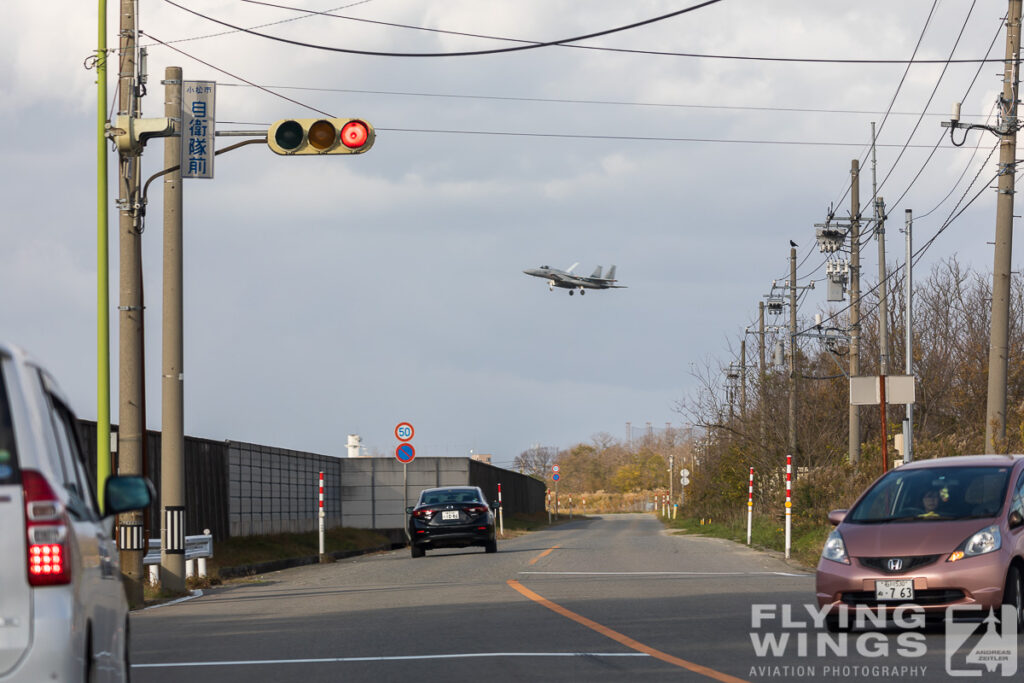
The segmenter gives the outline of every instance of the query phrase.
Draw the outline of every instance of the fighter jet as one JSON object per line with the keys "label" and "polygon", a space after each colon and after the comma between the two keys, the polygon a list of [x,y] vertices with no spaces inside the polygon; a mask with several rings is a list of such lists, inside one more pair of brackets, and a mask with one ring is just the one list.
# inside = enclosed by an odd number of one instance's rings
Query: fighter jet
{"label": "fighter jet", "polygon": [[579,264],[575,263],[564,271],[545,265],[535,269],[529,269],[522,271],[528,275],[548,280],[549,290],[553,291],[554,287],[568,289],[571,296],[578,290],[582,297],[587,289],[626,288],[615,283],[615,265],[610,266],[606,275],[602,278],[602,268],[600,264],[590,276],[577,275],[572,272]]}

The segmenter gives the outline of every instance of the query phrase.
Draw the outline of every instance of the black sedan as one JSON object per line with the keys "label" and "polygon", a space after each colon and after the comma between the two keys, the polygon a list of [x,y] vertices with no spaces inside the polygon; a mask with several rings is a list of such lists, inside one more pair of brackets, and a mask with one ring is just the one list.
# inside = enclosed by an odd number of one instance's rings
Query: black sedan
{"label": "black sedan", "polygon": [[454,547],[483,546],[488,554],[497,552],[495,529],[495,517],[480,488],[475,486],[425,489],[421,492],[417,505],[406,509],[409,515],[408,530],[410,538],[411,554],[413,558],[423,557],[427,549]]}

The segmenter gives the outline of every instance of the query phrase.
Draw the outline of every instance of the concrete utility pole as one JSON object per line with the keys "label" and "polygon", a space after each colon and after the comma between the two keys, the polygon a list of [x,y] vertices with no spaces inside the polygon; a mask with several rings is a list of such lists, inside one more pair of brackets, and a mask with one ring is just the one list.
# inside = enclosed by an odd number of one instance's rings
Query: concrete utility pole
{"label": "concrete utility pole", "polygon": [[[851,296],[850,319],[850,364],[849,373],[851,378],[860,375],[860,246],[859,241],[860,231],[859,160],[853,159],[851,163],[851,222],[850,233],[851,247],[850,286]],[[861,434],[859,406],[851,404],[849,408],[849,428],[848,457],[851,464],[859,463],[861,444]]]}
{"label": "concrete utility pole", "polygon": [[1000,102],[1001,131],[993,281],[985,447],[988,452],[1006,451],[1006,403],[1009,336],[1009,315],[1016,144],[1021,16],[1022,0],[1010,0],[1007,24],[1006,53],[1002,94]]}
{"label": "concrete utility pole", "polygon": [[882,473],[886,472],[888,468],[887,428],[885,380],[888,374],[888,320],[887,297],[888,283],[886,277],[885,244],[885,210],[883,198],[879,197],[875,200],[876,212],[876,235],[879,247],[879,296],[880,300],[878,312],[879,320],[880,372],[879,378],[881,447],[882,459]]}
{"label": "concrete utility pole", "polygon": [[790,276],[789,280],[790,294],[790,353],[789,412],[789,454],[795,456],[797,449],[797,434],[796,430],[797,404],[796,342],[797,338],[796,267],[796,248],[791,246],[790,259]]}
{"label": "concrete utility pole", "polygon": [[878,315],[880,360],[879,377],[880,407],[880,426],[882,465],[882,473],[888,471],[887,426],[885,384],[885,379],[888,374],[888,324],[886,264],[885,255],[885,213],[884,200],[877,196],[876,174],[877,175],[875,122],[872,122],[872,191],[874,210],[875,235],[878,242],[878,257],[879,279],[878,291],[879,301]]}
{"label": "concrete utility pole", "polygon": [[[913,298],[912,279],[912,210],[908,209],[905,212],[905,230],[906,262],[905,266],[906,274],[905,280],[906,318],[905,328],[906,364],[906,372],[907,376],[913,376],[913,363],[912,302]],[[913,403],[907,403],[906,408],[906,417],[904,421],[903,435],[904,439],[904,451],[903,458],[905,463],[913,462]]]}
{"label": "concrete utility pole", "polygon": [[[123,150],[119,155],[118,188],[120,264],[119,285],[119,391],[118,470],[119,474],[138,475],[143,474],[143,440],[145,436],[143,365],[143,310],[141,264],[141,237],[134,207],[138,197],[139,173],[139,157]],[[143,511],[121,513],[119,535],[120,561],[128,602],[133,607],[143,604],[143,559],[145,545]],[[119,115],[135,117],[139,115],[137,91],[136,27],[135,0],[120,0],[119,81]]]}
{"label": "concrete utility pole", "polygon": [[[184,426],[183,421],[183,232],[182,227],[183,192],[180,168],[164,176],[163,311],[162,369],[161,375],[162,403],[161,452],[161,561],[160,580],[162,588],[173,593],[184,593],[186,588],[185,556]],[[169,66],[165,72],[165,117],[177,120],[176,127],[180,131],[182,99],[182,68]],[[169,136],[164,139],[164,169],[179,166],[181,158],[181,136]]]}
{"label": "concrete utility pole", "polygon": [[767,417],[767,403],[765,393],[766,371],[765,344],[764,305],[764,301],[759,301],[759,383],[760,405],[761,411],[759,432],[762,455],[766,453],[767,447],[766,431]]}

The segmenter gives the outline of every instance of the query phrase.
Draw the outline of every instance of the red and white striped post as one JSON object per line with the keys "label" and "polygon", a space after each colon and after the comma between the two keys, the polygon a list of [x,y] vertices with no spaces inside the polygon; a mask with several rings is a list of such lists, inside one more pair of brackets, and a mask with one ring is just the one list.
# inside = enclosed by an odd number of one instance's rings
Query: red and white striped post
{"label": "red and white striped post", "polygon": [[792,477],[792,455],[786,455],[786,490],[785,513],[785,555],[786,559],[790,559],[791,541],[791,516],[792,508],[791,495],[792,491],[791,487]]}
{"label": "red and white striped post", "polygon": [[323,556],[325,551],[324,538],[325,517],[324,504],[324,474],[321,470],[319,474],[319,554]]}
{"label": "red and white striped post", "polygon": [[498,500],[498,511],[500,530],[501,535],[504,536],[503,519],[503,511],[502,496],[501,485],[500,483],[497,484]]}
{"label": "red and white striped post", "polygon": [[747,508],[748,506],[747,525],[747,545],[751,544],[752,511],[753,501],[752,503],[754,468],[750,466],[749,471],[748,498]]}

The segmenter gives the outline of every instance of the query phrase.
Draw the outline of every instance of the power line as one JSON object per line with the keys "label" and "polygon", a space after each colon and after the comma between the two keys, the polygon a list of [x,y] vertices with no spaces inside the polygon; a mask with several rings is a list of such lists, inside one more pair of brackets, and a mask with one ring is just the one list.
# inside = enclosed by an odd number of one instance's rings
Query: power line
{"label": "power line", "polygon": [[[168,41],[160,44],[167,45],[185,42],[189,42],[228,35],[240,32],[237,30],[230,30],[216,33]],[[309,18],[314,15],[304,15],[257,25],[249,28],[263,28],[298,21]],[[327,10],[327,12],[331,12],[346,9],[371,2],[374,0],[357,0],[359,1]]]}
{"label": "power line", "polygon": [[[886,112],[866,110],[760,106],[756,105],[727,105],[653,102],[633,102],[617,100],[607,100],[488,95],[449,93],[435,93],[411,91],[399,91],[276,85],[266,85],[254,86],[249,83],[218,83],[218,87],[254,87],[278,90],[295,90],[313,92],[361,94],[395,96],[481,100],[542,103],[648,107],[655,108],[675,108],[750,111],[772,111],[794,113],[815,113],[865,115],[880,115]],[[921,116],[922,112],[912,111],[889,112],[889,116]],[[925,112],[924,116],[941,117],[949,117],[948,112]],[[981,118],[981,114],[961,115],[961,120],[973,118]]]}
{"label": "power line", "polygon": [[[544,42],[514,41],[526,43],[512,47],[483,50],[442,53],[407,53],[360,50],[315,44],[274,36],[234,25],[183,6],[171,0],[165,0],[168,4],[199,17],[235,30],[271,40],[308,48],[341,53],[388,57],[451,57],[474,56],[507,53],[565,44],[613,34],[651,24],[688,13],[720,2],[723,0],[708,0],[693,6],[626,25],[574,37]],[[353,19],[348,17],[338,18]]]}
{"label": "power line", "polygon": [[[909,72],[910,66],[916,56],[935,10],[938,0],[934,0],[911,56],[911,62],[908,63],[887,108],[886,113],[883,117],[880,129],[884,127],[892,108]],[[839,206],[847,197],[852,187],[852,178],[849,185],[848,183],[844,192],[838,201],[834,202],[833,206]],[[867,156],[865,152],[864,157],[860,159],[860,165],[863,166]],[[859,213],[861,207],[857,207]]]}
{"label": "power line", "polygon": [[[575,139],[620,140],[668,142],[690,142],[798,146],[855,147],[863,146],[858,142],[840,142],[818,141],[711,138],[659,136],[637,136],[582,134],[550,133],[449,129],[389,128],[377,127],[377,131],[392,132],[473,135],[552,138]],[[876,145],[880,147],[902,147],[897,143]],[[913,148],[930,148],[930,145],[909,145]]]}
{"label": "power line", "polygon": [[[862,59],[750,56],[647,50],[569,44],[579,41],[623,31],[681,15],[721,1],[712,0],[678,11],[625,26],[575,37],[543,42],[451,31],[345,16],[262,2],[254,3],[316,15],[409,29],[519,43],[517,47],[442,53],[406,53],[360,50],[296,41],[251,30],[208,16],[170,0],[163,0],[169,4],[203,19],[243,32],[267,39],[313,49],[351,54],[388,57],[454,57],[496,54],[546,47],[560,47],[621,53],[708,59],[794,63],[845,64],[944,64],[947,60],[937,59]],[[1004,63],[1004,58],[987,58],[980,59],[967,58],[954,60],[949,63]]]}

